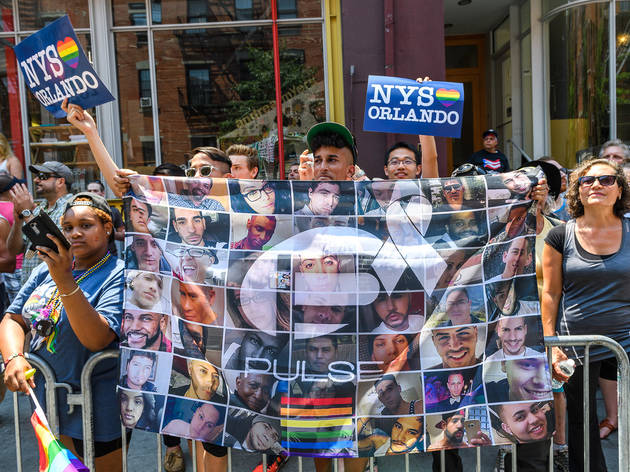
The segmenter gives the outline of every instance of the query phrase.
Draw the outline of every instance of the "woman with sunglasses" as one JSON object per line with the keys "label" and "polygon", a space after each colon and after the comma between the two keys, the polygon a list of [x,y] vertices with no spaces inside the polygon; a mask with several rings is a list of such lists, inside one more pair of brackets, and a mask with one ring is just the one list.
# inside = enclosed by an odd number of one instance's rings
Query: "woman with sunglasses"
{"label": "woman with sunglasses", "polygon": [[229,184],[231,199],[232,210],[243,213],[274,214],[287,214],[291,212],[291,194],[289,182],[272,182],[252,180],[244,180],[242,181],[230,181]]}
{"label": "woman with sunglasses", "polygon": [[[630,350],[630,271],[630,221],[623,216],[630,206],[630,190],[623,171],[615,164],[603,159],[591,159],[579,166],[571,176],[567,197],[571,220],[552,229],[547,236],[543,253],[543,274],[542,317],[545,336],[564,335],[605,335],[620,343],[625,350]],[[578,365],[570,378],[561,369],[560,363],[570,356],[582,364],[583,348],[572,348],[569,352],[555,346],[552,350],[553,376],[564,383],[569,418],[575,418],[568,429],[570,471],[582,471],[583,439],[583,365]],[[590,349],[589,380],[590,417],[589,422],[591,470],[604,471],[606,467],[601,445],[595,397],[597,382],[602,366],[613,354],[604,347],[594,347]]]}
{"label": "woman with sunglasses", "polygon": [[[69,384],[76,394],[80,387],[82,369],[91,355],[102,350],[117,348],[121,323],[124,285],[124,262],[108,253],[108,243],[114,237],[111,212],[105,198],[85,191],[76,195],[68,201],[60,221],[62,231],[70,243],[70,250],[55,236],[48,235],[56,250],[41,246],[36,247],[39,256],[45,263],[36,268],[20,291],[0,324],[0,349],[5,365],[4,380],[10,390],[27,392],[27,383],[33,388],[40,402],[45,401],[44,380],[39,373],[27,382],[23,373],[32,367],[24,357],[23,348],[27,333],[33,334],[29,349],[51,365],[57,382]],[[92,377],[94,409],[95,471],[121,471],[121,434],[119,416],[119,404],[116,397],[117,373],[117,360],[111,359],[99,363]],[[77,409],[70,415],[67,410],[66,390],[59,389],[57,395],[61,442],[79,456],[83,456],[82,443],[83,434],[81,412]]]}

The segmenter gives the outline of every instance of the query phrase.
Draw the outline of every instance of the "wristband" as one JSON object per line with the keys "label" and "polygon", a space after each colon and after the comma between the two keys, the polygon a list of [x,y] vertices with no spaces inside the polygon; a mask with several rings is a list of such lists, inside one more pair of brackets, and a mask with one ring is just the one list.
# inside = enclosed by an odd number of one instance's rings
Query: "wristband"
{"label": "wristband", "polygon": [[5,361],[4,362],[4,367],[6,370],[7,365],[13,360],[18,357],[24,357],[23,353],[14,353]]}
{"label": "wristband", "polygon": [[78,292],[80,288],[78,284],[77,283],[77,287],[71,292],[67,294],[60,294],[61,297],[69,297],[73,295]]}

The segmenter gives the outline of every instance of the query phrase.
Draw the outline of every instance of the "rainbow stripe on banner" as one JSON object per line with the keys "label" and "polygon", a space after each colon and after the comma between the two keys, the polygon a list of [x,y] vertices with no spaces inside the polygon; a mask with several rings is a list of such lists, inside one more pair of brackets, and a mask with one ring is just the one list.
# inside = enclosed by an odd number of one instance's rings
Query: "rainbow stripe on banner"
{"label": "rainbow stripe on banner", "polygon": [[[281,416],[298,417],[300,419],[281,419],[282,433],[282,446],[306,456],[311,455],[321,455],[325,450],[327,456],[349,456],[353,447],[354,431],[354,422],[352,418],[339,416],[349,416],[353,414],[352,405],[353,401],[352,397],[326,398],[300,398],[283,396],[281,400]],[[337,417],[335,418],[321,418],[323,417]]]}
{"label": "rainbow stripe on banner", "polygon": [[89,470],[76,456],[59,442],[52,433],[45,418],[40,417],[41,410],[37,407],[31,417],[31,422],[35,432],[38,442],[39,450],[39,472],[89,472]]}

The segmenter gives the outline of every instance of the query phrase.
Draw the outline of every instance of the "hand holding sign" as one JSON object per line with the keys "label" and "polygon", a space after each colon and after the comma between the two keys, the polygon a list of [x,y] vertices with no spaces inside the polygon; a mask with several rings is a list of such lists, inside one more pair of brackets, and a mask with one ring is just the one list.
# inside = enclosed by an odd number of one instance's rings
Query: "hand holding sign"
{"label": "hand holding sign", "polygon": [[440,82],[429,81],[427,76],[421,82],[408,79],[382,76],[369,76],[366,97],[366,105],[364,119],[364,130],[369,131],[387,132],[452,137],[460,137],[464,98],[463,85],[458,83]]}

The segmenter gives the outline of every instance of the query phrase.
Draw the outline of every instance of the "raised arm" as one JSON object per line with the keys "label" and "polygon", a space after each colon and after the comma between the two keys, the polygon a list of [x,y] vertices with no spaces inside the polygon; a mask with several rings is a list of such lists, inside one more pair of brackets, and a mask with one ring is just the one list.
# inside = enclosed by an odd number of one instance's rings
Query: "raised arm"
{"label": "raised arm", "polygon": [[108,185],[119,198],[126,193],[129,187],[129,180],[125,177],[136,173],[135,171],[119,168],[105,147],[99,135],[94,119],[78,105],[74,104],[68,104],[67,99],[62,103],[62,108],[67,114],[67,120],[78,129],[86,136],[91,151],[98,166],[102,173],[104,178]]}
{"label": "raised arm", "polygon": [[[419,135],[419,140],[421,148],[422,178],[435,178],[439,177],[439,172],[437,160],[438,156],[435,138],[432,136]],[[430,77],[426,76],[423,78],[420,77],[415,80],[419,83],[431,81]]]}
{"label": "raised arm", "polygon": [[[542,261],[543,279],[542,307],[541,305],[543,331],[545,336],[555,336],[556,332],[556,324],[559,306],[562,295],[563,278],[562,269],[562,265],[563,255],[545,242]],[[552,347],[552,356],[553,374],[558,380],[567,381],[568,377],[556,368],[557,363],[568,358],[559,347]]]}
{"label": "raised arm", "polygon": [[5,218],[0,218],[0,272],[7,272],[11,273],[15,271],[16,263],[16,256],[10,253],[7,247],[6,241],[7,241],[10,233],[11,227],[8,222]]}

